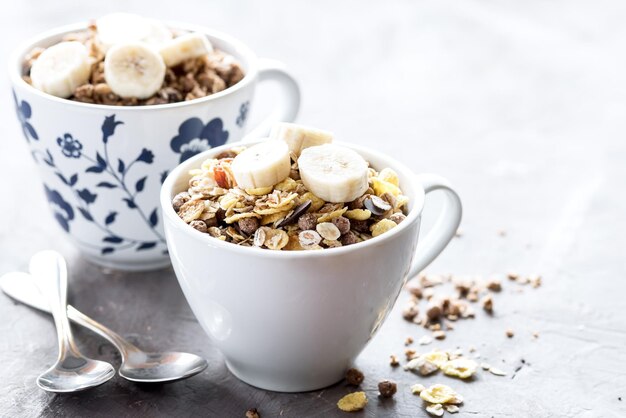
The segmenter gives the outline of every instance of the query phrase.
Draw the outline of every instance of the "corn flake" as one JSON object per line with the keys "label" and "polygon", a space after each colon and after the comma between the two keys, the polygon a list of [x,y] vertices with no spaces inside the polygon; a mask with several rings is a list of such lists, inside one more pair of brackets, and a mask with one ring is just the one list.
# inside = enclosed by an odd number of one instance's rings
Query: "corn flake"
{"label": "corn flake", "polygon": [[388,231],[397,226],[398,225],[394,222],[388,219],[383,219],[371,226],[370,229],[372,233],[372,237],[375,237],[380,235]]}
{"label": "corn flake", "polygon": [[462,403],[462,399],[453,389],[446,385],[440,384],[435,384],[421,391],[420,396],[425,401],[435,404],[442,404],[451,403],[456,404],[459,399],[460,399]]}
{"label": "corn flake", "polygon": [[385,181],[392,184],[396,186],[399,186],[399,179],[397,174],[393,169],[389,168],[383,168],[377,176],[379,180]]}
{"label": "corn flake", "polygon": [[449,361],[444,364],[440,369],[447,375],[464,379],[471,377],[476,371],[478,366],[476,362],[470,359],[461,357]]}
{"label": "corn flake", "polygon": [[377,196],[381,196],[385,193],[389,193],[395,197],[401,194],[401,190],[395,185],[387,181],[381,180],[375,177],[371,179],[372,183],[372,187],[374,191]]}
{"label": "corn flake", "polygon": [[345,207],[344,208],[335,210],[331,212],[323,214],[323,215],[318,218],[318,223],[321,223],[328,222],[334,218],[337,218],[341,216],[345,213],[346,213],[348,209],[349,208]]}
{"label": "corn flake", "polygon": [[289,177],[286,178],[286,179],[279,183],[274,186],[274,189],[286,192],[290,192],[295,191],[298,185],[296,181]]}
{"label": "corn flake", "polygon": [[299,198],[303,202],[307,200],[311,200],[312,203],[310,207],[307,212],[317,212],[325,203],[325,201],[312,193],[313,192],[306,192]]}
{"label": "corn flake", "polygon": [[343,411],[348,412],[352,412],[362,410],[367,405],[368,401],[365,392],[355,392],[347,395],[340,399],[337,403],[338,408]]}
{"label": "corn flake", "polygon": [[250,189],[245,189],[245,192],[250,195],[255,196],[262,196],[271,193],[273,189],[270,185],[269,187],[254,188]]}
{"label": "corn flake", "polygon": [[429,414],[440,417],[443,416],[444,411],[442,405],[437,403],[438,404],[433,404],[426,406],[426,410]]}
{"label": "corn flake", "polygon": [[370,218],[372,214],[368,209],[354,209],[352,210],[347,210],[343,215],[349,219],[360,220],[366,220]]}

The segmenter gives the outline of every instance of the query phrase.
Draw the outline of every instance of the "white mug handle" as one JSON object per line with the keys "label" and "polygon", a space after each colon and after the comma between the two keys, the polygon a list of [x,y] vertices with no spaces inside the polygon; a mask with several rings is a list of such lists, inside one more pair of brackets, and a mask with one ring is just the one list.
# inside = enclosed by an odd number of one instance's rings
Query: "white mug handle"
{"label": "white mug handle", "polygon": [[462,214],[462,205],[459,196],[446,179],[440,176],[433,174],[421,174],[417,176],[417,180],[422,186],[426,194],[435,191],[440,190],[444,192],[445,199],[443,207],[435,224],[423,240],[419,241],[417,247],[413,263],[407,277],[410,278],[415,276],[432,262],[443,250],[455,235],[461,220]]}
{"label": "white mug handle", "polygon": [[264,58],[258,59],[259,73],[259,82],[274,81],[279,85],[283,93],[283,97],[277,104],[274,110],[257,126],[248,133],[242,140],[244,142],[255,140],[268,135],[273,125],[277,122],[294,122],[299,110],[301,97],[299,85],[295,79],[285,68],[283,63],[276,60]]}

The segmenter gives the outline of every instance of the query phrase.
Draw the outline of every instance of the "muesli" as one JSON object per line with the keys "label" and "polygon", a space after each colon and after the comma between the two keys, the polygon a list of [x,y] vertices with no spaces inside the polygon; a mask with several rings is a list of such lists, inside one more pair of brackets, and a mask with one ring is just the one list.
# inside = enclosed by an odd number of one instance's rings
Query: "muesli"
{"label": "muesli", "polygon": [[180,192],[173,198],[172,205],[182,220],[199,231],[221,240],[244,246],[253,246],[275,250],[313,250],[350,245],[376,237],[394,228],[405,219],[408,197],[401,192],[398,175],[390,168],[374,169],[364,158],[352,149],[332,143],[333,136],[329,132],[281,122],[273,130],[269,139],[249,148],[237,147],[203,162],[200,168],[192,170],[188,190]]}
{"label": "muesli", "polygon": [[113,13],[97,19],[85,30],[65,35],[60,42],[45,48],[37,47],[28,53],[23,63],[23,79],[34,87],[51,95],[85,103],[128,106],[166,104],[196,99],[222,91],[243,79],[244,73],[241,66],[233,56],[213,47],[204,34],[187,32],[169,28],[161,21],[127,13]]}

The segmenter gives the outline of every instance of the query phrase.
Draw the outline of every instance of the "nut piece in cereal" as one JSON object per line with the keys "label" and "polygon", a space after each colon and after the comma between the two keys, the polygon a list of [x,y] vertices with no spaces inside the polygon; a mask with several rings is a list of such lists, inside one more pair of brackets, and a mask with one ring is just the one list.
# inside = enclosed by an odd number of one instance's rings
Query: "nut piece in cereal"
{"label": "nut piece in cereal", "polygon": [[331,143],[333,140],[334,135],[330,132],[319,129],[313,128],[291,123],[282,122],[274,125],[270,134],[270,139],[274,139],[281,140],[286,142],[290,150],[296,157],[300,156],[302,150],[309,147]]}
{"label": "nut piece in cereal", "polygon": [[337,405],[340,410],[347,412],[353,412],[358,411],[364,409],[368,402],[365,392],[359,391],[346,395],[337,402]]}
{"label": "nut piece in cereal", "polygon": [[368,164],[357,152],[349,148],[333,144],[325,144],[304,149],[298,159],[300,175],[304,185],[317,196],[328,202],[338,203],[350,202],[363,195],[368,188]]}
{"label": "nut piece in cereal", "polygon": [[255,189],[268,187],[272,187],[288,177],[291,169],[290,157],[288,148],[285,142],[274,140],[266,140],[243,151],[235,157],[230,166],[238,187],[245,189]]}

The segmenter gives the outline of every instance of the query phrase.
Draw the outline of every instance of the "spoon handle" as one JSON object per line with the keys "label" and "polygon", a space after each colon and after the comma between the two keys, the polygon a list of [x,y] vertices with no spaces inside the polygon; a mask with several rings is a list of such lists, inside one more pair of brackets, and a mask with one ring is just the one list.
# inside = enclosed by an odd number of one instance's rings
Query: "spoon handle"
{"label": "spoon handle", "polygon": [[[42,292],[35,283],[34,277],[30,274],[22,272],[10,272],[0,276],[0,287],[6,294],[22,303],[45,312],[51,313],[50,305]],[[67,314],[68,318],[77,324],[86,328],[94,332],[103,337],[113,344],[120,352],[123,358],[127,358],[129,353],[141,350],[113,331],[84,314],[69,304],[67,307]]]}
{"label": "spoon handle", "polygon": [[107,327],[84,314],[69,304],[67,310],[68,317],[73,321],[99,335],[106,339],[118,349],[121,355],[123,360],[127,359],[130,353],[134,351],[142,351],[126,340],[118,334]]}
{"label": "spoon handle", "polygon": [[37,253],[30,259],[29,269],[40,292],[46,296],[55,324],[57,331],[59,351],[59,359],[63,359],[69,350],[74,354],[78,352],[74,342],[66,311],[67,307],[67,268],[66,263],[62,255],[52,250],[45,250]]}

